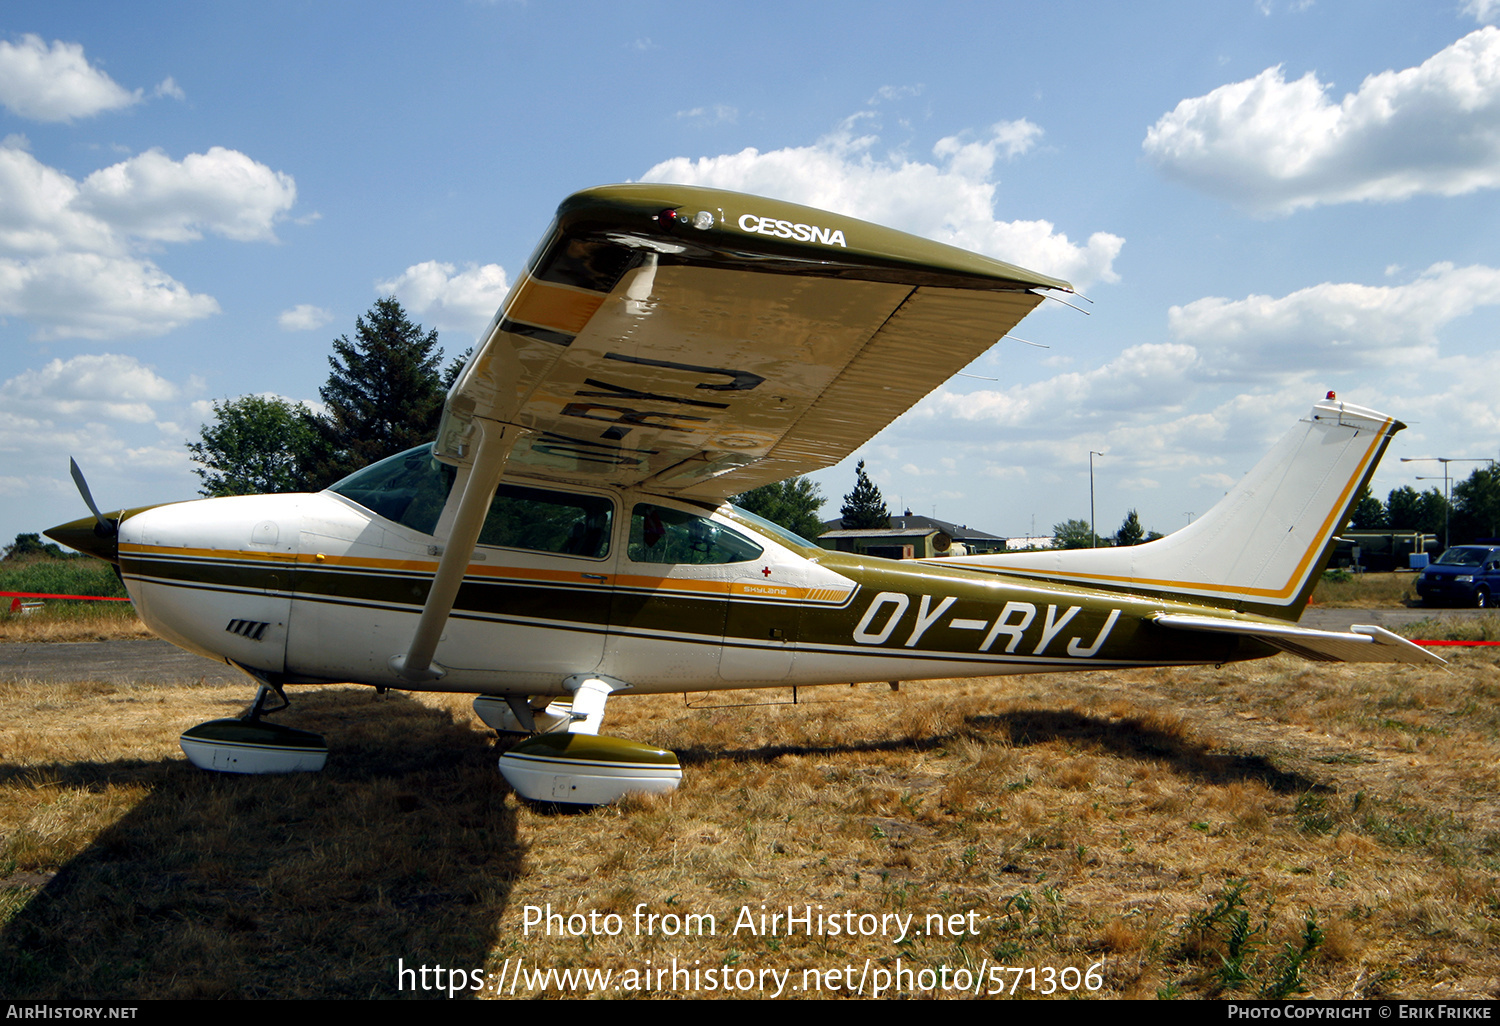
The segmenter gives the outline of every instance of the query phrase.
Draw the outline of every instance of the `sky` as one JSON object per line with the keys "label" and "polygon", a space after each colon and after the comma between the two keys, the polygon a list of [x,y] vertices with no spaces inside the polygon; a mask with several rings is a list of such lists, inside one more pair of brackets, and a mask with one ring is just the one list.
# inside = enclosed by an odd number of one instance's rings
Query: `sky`
{"label": "sky", "polygon": [[104,509],[192,498],[200,486],[187,450],[218,402],[253,392],[316,403],[334,341],[381,296],[394,294],[453,356],[474,343],[566,194],[598,184],[647,180],[718,186],[818,206],[978,251],[1074,282],[1086,314],[1049,301],[996,346],[839,465],[816,474],[833,518],[861,459],[891,506],[1014,537],[1089,516],[1090,451],[1098,532],[1109,535],[1134,508],[1146,528],[1169,534],[1209,508],[1326,391],[1406,421],[1375,479],[1375,489],[1442,486],[1439,463],[1398,463],[1398,457],[1500,457],[1500,356],[1491,331],[1500,307],[1500,0],[985,4],[430,3],[82,4],[13,0],[0,11],[0,542],[87,514],[67,471],[74,455]]}

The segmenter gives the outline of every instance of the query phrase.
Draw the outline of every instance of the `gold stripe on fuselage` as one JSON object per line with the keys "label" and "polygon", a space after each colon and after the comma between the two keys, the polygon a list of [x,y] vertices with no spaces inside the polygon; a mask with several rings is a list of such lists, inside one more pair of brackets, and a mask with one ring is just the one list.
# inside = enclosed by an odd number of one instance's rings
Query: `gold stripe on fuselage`
{"label": "gold stripe on fuselage", "polygon": [[[729,596],[755,600],[826,606],[842,606],[858,588],[806,588],[755,581],[703,580],[665,576],[611,573],[593,570],[594,564],[584,563],[576,570],[498,566],[472,563],[465,572],[466,578],[488,578],[500,582],[508,581],[577,585],[586,580],[589,585],[630,591],[673,592],[706,596]],[[331,569],[432,575],[437,568],[437,561],[382,559],[377,558],[188,548],[130,544],[120,546],[121,555],[166,558],[178,563],[230,564],[240,562],[279,565],[309,570]]]}

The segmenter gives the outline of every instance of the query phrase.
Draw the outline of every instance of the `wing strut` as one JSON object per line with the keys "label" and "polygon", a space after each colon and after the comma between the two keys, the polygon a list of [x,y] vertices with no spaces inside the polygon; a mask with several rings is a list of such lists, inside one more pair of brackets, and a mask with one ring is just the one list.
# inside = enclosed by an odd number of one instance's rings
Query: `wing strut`
{"label": "wing strut", "polygon": [[432,659],[454,603],[511,450],[521,433],[519,429],[476,417],[472,422],[477,436],[474,462],[468,475],[455,517],[411,644],[405,655],[391,656],[391,668],[404,679],[415,683],[440,679],[447,671]]}

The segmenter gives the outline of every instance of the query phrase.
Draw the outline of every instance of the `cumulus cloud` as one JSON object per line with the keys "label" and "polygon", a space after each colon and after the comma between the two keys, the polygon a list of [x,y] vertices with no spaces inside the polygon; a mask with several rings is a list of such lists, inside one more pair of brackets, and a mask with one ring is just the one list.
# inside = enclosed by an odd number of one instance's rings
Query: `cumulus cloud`
{"label": "cumulus cloud", "polygon": [[427,261],[410,266],[395,278],[377,282],[377,290],[384,295],[395,294],[408,309],[435,322],[439,330],[476,335],[487,326],[510,288],[505,270],[499,264],[469,265],[461,272],[453,264],[435,261]]}
{"label": "cumulus cloud", "polygon": [[132,357],[113,354],[78,355],[68,360],[55,359],[39,370],[28,370],[0,385],[0,399],[13,414],[36,423],[52,419],[79,420],[108,420],[143,423],[155,420],[155,411],[150,404],[176,398],[178,388]]}
{"label": "cumulus cloud", "polygon": [[127,91],[112,80],[108,75],[89,64],[80,44],[55,41],[49,47],[38,35],[26,34],[16,43],[0,41],[0,103],[19,116],[43,122],[64,122],[130,106],[142,100],[141,90]]}
{"label": "cumulus cloud", "polygon": [[855,116],[813,145],[762,152],[752,147],[736,153],[693,160],[679,156],[650,167],[641,180],[716,187],[767,196],[834,211],[927,237],[1070,280],[1082,288],[1095,281],[1116,281],[1113,263],[1125,240],[1109,233],[1095,232],[1080,246],[1046,221],[1001,221],[995,215],[996,184],[993,177],[997,162],[1016,158],[1035,147],[1043,130],[1025,119],[999,122],[982,134],[948,136],[934,145],[932,163],[875,154],[878,136],[854,134],[864,116]]}
{"label": "cumulus cloud", "polygon": [[1149,130],[1142,146],[1148,158],[1167,176],[1262,213],[1286,213],[1313,205],[1357,201],[1393,201],[1424,193],[1452,196],[1500,186],[1500,29],[1486,27],[1464,37],[1417,67],[1372,75],[1337,104],[1329,100],[1329,87],[1312,72],[1288,83],[1280,66],[1269,68],[1254,78],[1220,87],[1203,96],[1184,100]]}
{"label": "cumulus cloud", "polygon": [[297,192],[291,176],[273,170],[234,150],[214,146],[203,154],[190,154],[178,163],[156,148],[89,175],[80,186],[77,204],[120,230],[143,239],[176,242],[200,239],[205,230],[237,241],[274,240],[273,223],[293,206]]}
{"label": "cumulus cloud", "polygon": [[1373,286],[1351,283],[1322,283],[1278,298],[1255,294],[1239,300],[1209,297],[1169,309],[1168,324],[1172,335],[1199,348],[1217,373],[1245,378],[1285,376],[1289,367],[1297,372],[1348,367],[1353,362],[1384,365],[1435,356],[1440,328],[1482,306],[1500,304],[1500,269],[1478,265],[1460,268],[1439,262],[1405,285]]}
{"label": "cumulus cloud", "polygon": [[314,330],[330,322],[333,316],[330,311],[308,304],[300,304],[281,313],[278,318],[279,327],[285,331],[299,331]]}
{"label": "cumulus cloud", "polygon": [[1483,23],[1492,23],[1500,12],[1500,0],[1467,0],[1462,5],[1461,9],[1463,13],[1468,15]]}
{"label": "cumulus cloud", "polygon": [[153,97],[168,97],[179,100],[185,100],[185,93],[172,77],[169,76],[157,85],[153,91]]}
{"label": "cumulus cloud", "polygon": [[194,240],[209,232],[240,241],[273,238],[272,225],[296,200],[292,178],[273,171],[232,150],[217,148],[176,161],[154,150],[93,173],[81,183],[39,161],[13,137],[0,146],[0,316],[20,317],[37,325],[36,336],[43,339],[74,337],[99,339],[158,334],[220,310],[212,296],[195,294],[139,252],[143,245]]}
{"label": "cumulus cloud", "polygon": [[43,341],[64,338],[108,339],[164,333],[184,323],[220,312],[213,296],[193,293],[148,260],[95,253],[72,252],[21,260],[0,258],[0,315],[23,317],[39,326],[34,336]]}
{"label": "cumulus cloud", "polygon": [[1032,428],[1082,416],[1114,418],[1119,412],[1158,404],[1196,370],[1197,352],[1190,344],[1145,344],[1126,349],[1117,358],[1089,371],[1062,373],[1046,380],[1002,389],[982,389],[960,394],[941,387],[920,408],[927,415],[1014,428]]}

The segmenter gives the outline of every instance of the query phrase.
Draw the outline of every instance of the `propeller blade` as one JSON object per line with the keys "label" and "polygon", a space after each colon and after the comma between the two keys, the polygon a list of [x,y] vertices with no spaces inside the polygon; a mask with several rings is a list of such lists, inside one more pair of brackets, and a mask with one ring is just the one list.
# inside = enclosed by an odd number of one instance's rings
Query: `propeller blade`
{"label": "propeller blade", "polygon": [[117,526],[106,520],[100,511],[93,498],[81,470],[75,460],[70,457],[71,475],[85,502],[95,517],[98,525],[98,531],[102,534],[113,534],[117,532]]}

